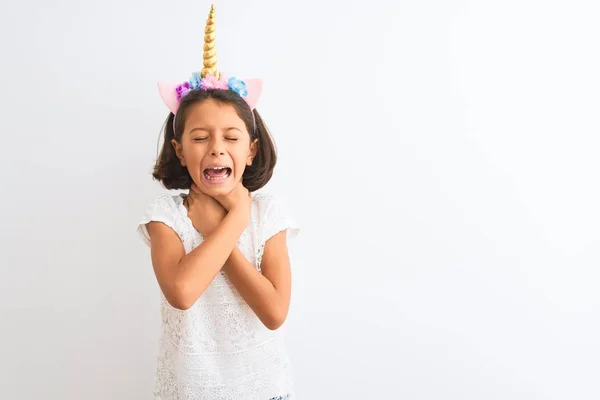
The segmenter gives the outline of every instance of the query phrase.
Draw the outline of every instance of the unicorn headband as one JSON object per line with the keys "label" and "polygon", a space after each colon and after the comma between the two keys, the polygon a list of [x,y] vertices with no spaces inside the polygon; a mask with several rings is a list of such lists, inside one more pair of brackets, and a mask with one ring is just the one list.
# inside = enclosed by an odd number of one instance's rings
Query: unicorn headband
{"label": "unicorn headband", "polygon": [[[217,69],[217,59],[215,41],[215,8],[213,3],[209,13],[205,29],[203,53],[203,64],[204,68],[199,72],[193,72],[190,80],[182,83],[158,82],[158,87],[161,98],[171,112],[176,115],[179,108],[179,104],[182,98],[189,94],[191,90],[230,90],[236,93],[244,99],[248,105],[251,111],[254,110],[261,94],[263,85],[262,79],[253,79],[241,80],[234,77],[226,79]],[[252,112],[253,119],[255,114]]]}

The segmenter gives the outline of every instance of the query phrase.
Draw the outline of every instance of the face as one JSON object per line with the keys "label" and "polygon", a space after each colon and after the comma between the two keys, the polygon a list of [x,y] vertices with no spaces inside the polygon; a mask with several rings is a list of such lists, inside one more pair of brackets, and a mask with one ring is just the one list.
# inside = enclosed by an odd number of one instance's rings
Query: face
{"label": "face", "polygon": [[257,149],[257,139],[251,142],[249,134],[243,121],[237,114],[233,105],[218,102],[212,99],[208,99],[197,104],[190,106],[185,123],[184,130],[180,144],[173,139],[172,143],[182,165],[187,168],[194,182],[203,193],[214,197],[230,193],[242,178],[246,166],[251,165]]}

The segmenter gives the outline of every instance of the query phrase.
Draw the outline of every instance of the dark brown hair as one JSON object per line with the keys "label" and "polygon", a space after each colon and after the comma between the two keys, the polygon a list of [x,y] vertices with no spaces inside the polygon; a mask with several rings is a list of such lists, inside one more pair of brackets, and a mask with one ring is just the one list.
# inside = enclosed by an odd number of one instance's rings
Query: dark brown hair
{"label": "dark brown hair", "polygon": [[[238,116],[243,120],[250,135],[250,141],[258,140],[258,149],[251,166],[246,166],[242,179],[243,184],[251,193],[265,186],[272,177],[277,158],[276,149],[267,127],[256,110],[251,111],[245,100],[236,93],[229,90],[192,90],[188,95],[182,98],[176,115],[170,113],[163,127],[163,145],[152,174],[155,179],[161,182],[166,189],[189,189],[193,182],[187,168],[182,166],[171,142],[172,138],[181,143],[185,121],[191,105],[210,99],[223,103],[230,104],[234,107]],[[256,127],[253,125],[256,120]]]}

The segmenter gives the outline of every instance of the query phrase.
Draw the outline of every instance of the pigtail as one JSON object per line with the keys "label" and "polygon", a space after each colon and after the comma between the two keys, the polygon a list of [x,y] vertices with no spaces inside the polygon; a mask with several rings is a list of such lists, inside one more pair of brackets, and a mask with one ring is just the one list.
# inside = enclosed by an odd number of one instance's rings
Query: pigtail
{"label": "pigtail", "polygon": [[258,139],[258,147],[256,155],[251,166],[246,167],[242,180],[243,184],[251,193],[265,186],[271,178],[277,161],[277,154],[275,144],[266,125],[255,108],[252,112],[254,117],[255,129],[255,135],[252,139]]}
{"label": "pigtail", "polygon": [[170,113],[165,122],[162,129],[163,133],[163,141],[162,148],[155,164],[152,177],[161,182],[166,189],[187,189],[191,187],[192,180],[186,167],[182,166],[180,161],[173,146],[172,141],[175,137],[174,126],[174,114]]}

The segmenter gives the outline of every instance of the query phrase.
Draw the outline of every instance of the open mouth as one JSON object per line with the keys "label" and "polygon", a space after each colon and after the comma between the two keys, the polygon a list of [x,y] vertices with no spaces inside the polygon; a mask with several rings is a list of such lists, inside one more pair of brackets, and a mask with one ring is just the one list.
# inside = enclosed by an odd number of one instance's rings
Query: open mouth
{"label": "open mouth", "polygon": [[228,167],[220,166],[218,167],[212,167],[204,169],[203,175],[206,180],[210,182],[217,183],[225,180],[232,174],[232,169]]}

